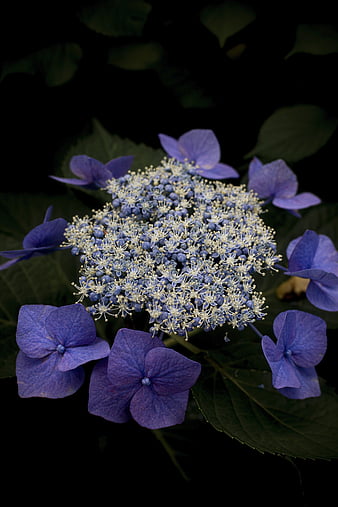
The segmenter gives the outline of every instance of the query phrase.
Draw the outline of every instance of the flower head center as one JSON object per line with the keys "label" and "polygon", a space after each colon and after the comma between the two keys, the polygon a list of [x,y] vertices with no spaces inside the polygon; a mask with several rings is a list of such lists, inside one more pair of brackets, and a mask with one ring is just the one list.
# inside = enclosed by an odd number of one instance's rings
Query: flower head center
{"label": "flower head center", "polygon": [[142,385],[148,386],[151,385],[151,380],[147,377],[143,377],[141,381]]}
{"label": "flower head center", "polygon": [[56,348],[56,351],[61,354],[63,354],[64,353],[66,349],[64,345],[60,344],[58,344]]}

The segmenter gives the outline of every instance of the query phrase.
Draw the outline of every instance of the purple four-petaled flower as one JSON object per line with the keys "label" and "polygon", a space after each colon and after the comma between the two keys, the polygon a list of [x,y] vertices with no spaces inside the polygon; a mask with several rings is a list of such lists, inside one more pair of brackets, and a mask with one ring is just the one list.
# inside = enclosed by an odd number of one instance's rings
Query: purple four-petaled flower
{"label": "purple four-petaled flower", "polygon": [[5,269],[20,261],[28,259],[32,257],[48,254],[62,248],[60,245],[64,239],[64,232],[68,222],[62,218],[50,219],[53,207],[49,206],[47,210],[42,224],[40,224],[33,228],[23,239],[23,249],[14,250],[0,251],[1,256],[12,259],[0,265],[0,270]]}
{"label": "purple four-petaled flower", "polygon": [[32,397],[62,398],[72,394],[80,388],[84,380],[84,373],[83,364],[93,360],[101,359],[109,354],[110,348],[107,342],[96,336],[96,328],[93,320],[82,304],[72,304],[65,306],[58,307],[47,305],[25,305],[20,308],[18,319],[16,338],[19,349],[16,364],[16,371],[19,395],[24,398]]}
{"label": "purple four-petaled flower", "polygon": [[88,189],[93,189],[102,188],[106,186],[108,180],[114,178],[118,178],[126,174],[128,170],[129,170],[134,159],[134,156],[123,156],[115,158],[105,164],[93,158],[86,155],[78,155],[72,157],[70,161],[70,171],[79,178],[63,178],[55,176],[49,176],[58,181],[82,187]]}
{"label": "purple four-petaled flower", "polygon": [[338,253],[331,239],[327,235],[318,234],[314,231],[307,229],[303,235],[291,241],[287,247],[288,269],[285,274],[310,279],[309,283],[306,290],[306,295],[309,301],[315,306],[321,309],[329,311],[338,311]]}
{"label": "purple four-petaled flower", "polygon": [[255,156],[249,165],[248,178],[249,176],[248,188],[256,192],[260,198],[264,199],[277,207],[285,209],[300,217],[298,210],[319,204],[322,201],[314,194],[307,192],[297,194],[298,188],[298,182],[297,177],[294,172],[290,169],[284,161],[280,159],[264,164]]}
{"label": "purple four-petaled flower", "polygon": [[277,344],[268,336],[262,336],[262,346],[264,354],[272,371],[272,385],[288,398],[301,399],[320,396],[321,392],[318,378],[315,367],[322,359],[326,351],[327,342],[325,321],[319,317],[308,313],[296,310],[289,310],[276,315],[273,326],[274,333],[277,338]]}
{"label": "purple four-petaled flower", "polygon": [[180,136],[178,140],[164,134],[159,134],[160,141],[163,148],[169,156],[176,159],[181,162],[188,161],[196,165],[196,172],[201,176],[212,179],[238,178],[239,174],[234,168],[226,164],[220,163],[220,145],[213,131],[208,129],[193,129]]}
{"label": "purple four-petaled flower", "polygon": [[195,383],[200,373],[201,367],[200,363],[193,361],[174,350],[166,347],[158,337],[152,337],[151,333],[123,328],[117,332],[109,357],[97,363],[93,370],[90,382],[88,408],[90,413],[97,415],[114,422],[121,423],[128,421],[132,417],[139,425],[152,429],[156,429],[182,423],[185,415],[189,394],[189,390]]}

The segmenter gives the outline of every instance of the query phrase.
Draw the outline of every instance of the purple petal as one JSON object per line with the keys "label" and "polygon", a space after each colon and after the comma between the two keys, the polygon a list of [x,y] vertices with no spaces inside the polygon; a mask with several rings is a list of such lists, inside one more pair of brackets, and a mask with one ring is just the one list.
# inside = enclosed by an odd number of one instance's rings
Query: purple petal
{"label": "purple petal", "polygon": [[290,243],[287,249],[287,255],[289,260],[288,265],[288,271],[293,272],[301,270],[310,269],[319,244],[319,239],[318,234],[310,230],[306,230],[300,240],[295,243],[294,241]]}
{"label": "purple petal", "polygon": [[279,159],[278,160],[265,164],[260,168],[256,167],[249,179],[248,188],[255,191],[260,198],[289,198],[295,196],[298,188],[297,178],[291,169],[287,166],[283,160]]}
{"label": "purple petal", "polygon": [[178,160],[179,161],[183,162],[186,157],[186,156],[180,149],[178,141],[172,137],[168,136],[164,134],[159,134],[160,143],[165,151],[169,156]]}
{"label": "purple petal", "polygon": [[298,374],[301,384],[299,388],[286,387],[279,390],[283,395],[289,398],[294,399],[305,399],[311,397],[317,397],[321,395],[321,392],[317,374],[314,367],[310,367],[308,368],[298,368]]}
{"label": "purple petal", "polygon": [[96,340],[96,329],[93,319],[82,304],[72,304],[57,308],[46,317],[46,329],[49,335],[54,338],[57,342],[65,346],[66,348],[90,345]]}
{"label": "purple petal", "polygon": [[98,337],[93,343],[89,345],[73,347],[68,347],[60,358],[58,365],[58,369],[61,371],[66,371],[74,369],[81,365],[94,360],[98,360],[108,356],[110,352],[110,348],[108,343],[104,340]]}
{"label": "purple petal", "polygon": [[[292,360],[297,366],[304,367],[309,367],[314,366],[321,361],[325,354],[327,345],[326,328],[326,324],[324,320],[319,317],[306,312],[295,310],[289,310],[286,317],[280,337],[292,353]],[[292,334],[292,339],[289,338]]]}
{"label": "purple petal", "polygon": [[254,157],[249,164],[248,171],[248,173],[249,179],[253,177],[253,176],[258,170],[262,168],[263,164],[257,157]]}
{"label": "purple petal", "polygon": [[100,169],[104,169],[104,164],[94,158],[90,157],[86,155],[78,155],[72,157],[70,161],[70,171],[81,179],[85,180],[88,182],[92,182],[94,178],[93,175],[100,171]]}
{"label": "purple petal", "polygon": [[272,372],[272,383],[275,388],[279,389],[283,387],[300,387],[300,381],[297,374],[295,365],[287,358],[280,354],[280,351],[276,355],[277,348],[274,342],[267,336],[262,336],[262,346],[263,352],[270,367]]}
{"label": "purple petal", "polygon": [[155,347],[164,347],[163,342],[158,338],[153,336],[149,333],[143,331],[133,330],[122,328],[116,334],[109,358],[108,371],[108,375],[111,382],[114,386],[119,386],[130,385],[130,389],[135,389],[139,384],[144,375],[145,365],[145,357],[150,350]]}
{"label": "purple petal", "polygon": [[45,213],[44,220],[43,218],[43,223],[50,221],[53,210],[53,206],[51,204],[47,209]]}
{"label": "purple petal", "polygon": [[311,280],[308,286],[306,291],[306,295],[309,301],[315,306],[323,310],[330,311],[338,311],[338,276],[328,273],[324,273],[321,279],[317,280]]}
{"label": "purple petal", "polygon": [[272,202],[276,206],[285,209],[297,210],[320,204],[321,200],[315,195],[311,193],[304,192],[288,198],[275,197]]}
{"label": "purple petal", "polygon": [[63,178],[51,175],[50,178],[63,183],[75,185],[85,187],[90,187],[92,186],[92,182],[88,180],[83,179],[71,178]]}
{"label": "purple petal", "polygon": [[220,147],[217,139],[213,131],[208,129],[194,129],[187,132],[180,137],[178,141],[180,150],[184,152],[189,161],[195,162],[197,166],[203,169],[211,169],[220,161]]}
{"label": "purple petal", "polygon": [[82,367],[76,369],[68,372],[61,372],[56,369],[56,365],[58,360],[56,353],[52,354],[45,358],[41,359],[34,359],[27,356],[19,350],[16,363],[16,371],[19,396],[24,398],[31,397],[63,398],[72,394],[80,388],[84,381],[85,376]]}
{"label": "purple petal", "polygon": [[117,389],[113,386],[109,380],[107,372],[108,363],[108,359],[106,358],[98,362],[94,367],[91,376],[89,388],[89,394],[88,409],[90,413],[96,415],[113,422],[120,423],[126,422],[131,418],[129,410],[129,405],[132,394],[129,389],[129,385],[125,387],[121,386]]}
{"label": "purple petal", "polygon": [[239,177],[239,174],[235,169],[228,165],[221,163],[217,163],[213,168],[209,169],[205,169],[197,168],[196,173],[206,178],[215,179],[220,179],[235,178]]}
{"label": "purple petal", "polygon": [[130,412],[135,421],[142,426],[151,429],[157,429],[171,426],[182,423],[184,421],[189,395],[189,390],[166,396],[160,396],[155,394],[151,386],[143,386],[133,397],[130,403]]}
{"label": "purple petal", "polygon": [[114,159],[105,164],[105,168],[111,173],[111,177],[118,178],[122,177],[123,176],[127,173],[131,166],[133,162],[134,158],[134,156],[122,156]]}
{"label": "purple petal", "polygon": [[55,311],[56,307],[48,305],[22,305],[19,311],[16,333],[16,340],[19,347],[26,355],[32,358],[41,358],[51,353],[56,348],[56,342],[48,334],[45,326],[47,317]]}
{"label": "purple petal", "polygon": [[67,221],[62,218],[58,218],[47,222],[43,223],[35,227],[24,237],[23,244],[24,249],[44,247],[58,247],[64,240],[64,232],[67,225]]}
{"label": "purple petal", "polygon": [[335,247],[331,239],[327,236],[320,234],[319,237],[319,244],[313,260],[313,268],[318,268],[330,273],[332,273],[338,276],[338,252]]}
{"label": "purple petal", "polygon": [[150,350],[147,354],[145,360],[145,376],[150,379],[156,393],[160,395],[169,395],[190,389],[195,383],[200,373],[201,369],[201,364],[189,359],[185,356],[171,349],[159,347],[157,347]]}
{"label": "purple petal", "polygon": [[[0,271],[8,268],[20,261],[25,259],[27,257],[23,256],[21,257],[16,257],[0,265]],[[1,255],[2,255],[1,251],[0,254]]]}

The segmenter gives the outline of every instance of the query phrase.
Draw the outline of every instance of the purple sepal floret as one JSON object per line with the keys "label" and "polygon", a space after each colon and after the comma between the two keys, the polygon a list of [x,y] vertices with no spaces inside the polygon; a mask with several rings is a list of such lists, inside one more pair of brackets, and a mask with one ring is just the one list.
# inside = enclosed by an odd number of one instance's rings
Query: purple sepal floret
{"label": "purple sepal floret", "polygon": [[188,402],[189,390],[195,383],[200,373],[201,367],[200,363],[192,360],[173,350],[166,347],[158,337],[153,337],[150,333],[122,328],[117,333],[108,358],[98,362],[94,367],[90,381],[88,410],[91,413],[117,423],[123,423],[132,418],[140,425],[151,429],[156,429],[175,425],[183,422]]}
{"label": "purple sepal floret", "polygon": [[181,162],[187,161],[196,164],[196,173],[204,177],[211,179],[220,179],[235,178],[239,177],[238,172],[232,167],[220,162],[220,145],[213,131],[208,129],[193,129],[180,136],[178,140],[164,134],[159,134],[160,141],[163,148],[169,156],[176,159]]}
{"label": "purple sepal floret", "polygon": [[62,398],[72,394],[80,388],[84,380],[84,370],[82,365],[90,361],[101,359],[109,354],[110,348],[106,341],[96,336],[96,328],[93,320],[82,304],[72,304],[65,306],[58,307],[47,305],[25,305],[20,308],[17,327],[16,338],[19,349],[16,364],[16,371],[19,396],[24,398],[32,397]]}

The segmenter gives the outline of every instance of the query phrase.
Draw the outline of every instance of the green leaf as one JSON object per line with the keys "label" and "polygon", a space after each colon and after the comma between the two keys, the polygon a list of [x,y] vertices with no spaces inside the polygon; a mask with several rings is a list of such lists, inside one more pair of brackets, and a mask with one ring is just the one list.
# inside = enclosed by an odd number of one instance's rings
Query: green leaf
{"label": "green leaf", "polygon": [[151,10],[151,5],[141,0],[101,0],[93,5],[83,6],[79,13],[80,20],[90,29],[107,36],[138,36],[142,35],[143,29],[148,16]]}
{"label": "green leaf", "polygon": [[[286,398],[271,386],[271,373],[265,369],[261,359],[262,355],[259,343],[248,343],[242,341],[231,348],[231,344],[227,344],[223,351],[210,352],[208,358],[208,366],[203,367],[201,376],[193,389],[194,398],[207,421],[216,429],[260,451],[300,458],[327,459],[338,457],[338,397],[322,381],[322,393],[320,397],[303,400],[293,400]],[[244,365],[242,358],[247,358]]]}
{"label": "green leaf", "polygon": [[69,163],[72,156],[84,154],[106,163],[112,159],[120,156],[133,155],[135,158],[132,167],[133,170],[139,169],[152,165],[157,165],[165,155],[161,149],[154,149],[143,144],[136,144],[128,139],[124,139],[107,131],[98,120],[93,120],[93,125],[92,132],[76,141],[72,147],[68,150],[61,168],[61,172],[63,176],[74,176],[69,169]]}
{"label": "green leaf", "polygon": [[295,54],[302,53],[307,53],[315,55],[326,55],[338,52],[338,31],[333,25],[327,24],[300,24],[297,28],[295,42],[294,46],[291,51],[284,57],[287,58]]}
{"label": "green leaf", "polygon": [[109,50],[107,63],[126,70],[143,70],[151,68],[162,58],[163,50],[159,44],[155,42],[143,42],[138,44],[130,44],[123,46],[112,48]]}
{"label": "green leaf", "polygon": [[56,44],[52,46],[35,52],[20,60],[12,62],[5,63],[2,70],[1,81],[7,74],[18,73],[23,73],[40,75],[48,86],[59,86],[70,80],[74,75],[78,68],[82,55],[82,51],[79,45],[74,43],[65,43],[63,44]]}
{"label": "green leaf", "polygon": [[222,3],[209,5],[202,9],[200,16],[201,21],[218,39],[220,46],[223,47],[227,39],[244,28],[254,20],[256,16],[254,9],[249,4],[230,0]]}
{"label": "green leaf", "polygon": [[315,153],[326,144],[336,129],[338,124],[338,118],[331,116],[323,109],[318,106],[305,104],[279,108],[264,122],[259,131],[257,145],[244,157],[249,158],[256,156],[260,157],[265,161],[270,161],[278,158],[282,158],[288,162],[296,162]]}

